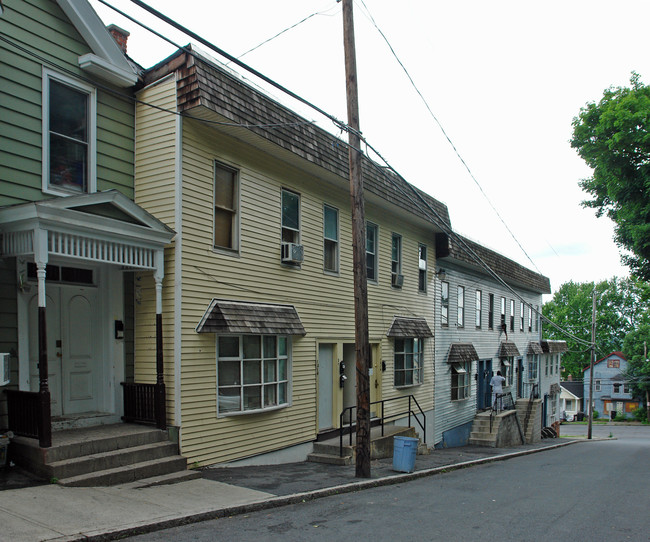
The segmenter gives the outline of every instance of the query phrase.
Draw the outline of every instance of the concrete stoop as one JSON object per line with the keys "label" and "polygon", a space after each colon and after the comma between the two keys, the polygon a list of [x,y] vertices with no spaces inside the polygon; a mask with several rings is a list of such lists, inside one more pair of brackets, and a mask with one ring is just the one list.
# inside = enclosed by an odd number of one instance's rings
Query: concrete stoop
{"label": "concrete stoop", "polygon": [[187,470],[187,460],[179,454],[178,445],[170,441],[167,432],[148,427],[129,424],[113,424],[102,426],[53,432],[51,448],[40,448],[36,440],[16,436],[11,443],[11,456],[15,463],[42,478],[65,486],[78,487],[109,486],[132,483],[149,479],[150,485],[173,483],[185,480],[200,477],[200,472]]}
{"label": "concrete stoop", "polygon": [[[352,435],[352,445],[350,445],[350,434],[345,434],[343,441],[343,455],[340,457],[340,443],[338,438],[314,443],[313,452],[307,455],[307,461],[312,462],[340,465],[350,465],[355,460],[356,438],[355,434]],[[393,426],[384,426],[384,435],[381,435],[381,427],[371,427],[371,442],[370,447],[371,459],[379,459],[393,457],[393,437],[398,436],[420,438],[413,427]],[[428,446],[420,441],[418,445],[418,454],[428,453]]]}
{"label": "concrete stoop", "polygon": [[489,447],[507,447],[522,444],[517,422],[518,420],[516,410],[509,410],[500,412],[492,417],[492,430],[490,431],[490,411],[479,413],[475,416],[468,444]]}

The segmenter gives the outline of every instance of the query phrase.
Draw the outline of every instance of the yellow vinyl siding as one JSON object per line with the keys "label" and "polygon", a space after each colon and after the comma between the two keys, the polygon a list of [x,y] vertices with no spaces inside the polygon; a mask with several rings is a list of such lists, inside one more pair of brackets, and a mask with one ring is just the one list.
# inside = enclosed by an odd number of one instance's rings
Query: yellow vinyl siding
{"label": "yellow vinyl siding", "polygon": [[[182,450],[189,460],[206,464],[228,461],[314,440],[317,428],[317,340],[354,340],[354,312],[349,197],[345,180],[334,186],[193,120],[183,119],[183,229],[182,376]],[[307,337],[294,337],[292,341],[291,407],[257,414],[216,418],[216,337],[212,334],[197,334],[194,330],[212,297],[294,304],[307,331]],[[405,224],[401,229],[390,229],[403,218],[367,204],[367,218],[379,225],[379,285],[369,285],[370,341],[379,343],[387,369],[383,375],[381,395],[385,398],[413,393],[425,410],[433,406],[433,338],[426,341],[424,382],[421,386],[399,390],[393,389],[392,360],[392,342],[386,335],[394,315],[426,316],[433,329],[433,298],[417,292],[417,252],[418,242],[433,248],[433,231]],[[238,169],[240,186],[240,255],[225,254],[212,248],[213,181],[214,159]],[[280,264],[281,188],[288,188],[300,194],[301,243],[305,246],[305,260],[300,269]],[[340,276],[323,273],[323,202],[339,209]],[[403,236],[403,261],[404,287],[400,290],[390,287],[390,240],[392,230]],[[429,256],[429,269],[434,268],[434,260]]]}

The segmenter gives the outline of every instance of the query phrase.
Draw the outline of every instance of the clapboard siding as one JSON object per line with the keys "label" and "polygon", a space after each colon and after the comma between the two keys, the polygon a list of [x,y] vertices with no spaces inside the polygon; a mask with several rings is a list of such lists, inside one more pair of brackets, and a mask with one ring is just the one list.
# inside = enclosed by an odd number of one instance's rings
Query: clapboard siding
{"label": "clapboard siding", "polygon": [[17,362],[18,342],[17,319],[17,305],[16,294],[17,293],[15,258],[0,258],[0,353],[11,353],[10,364],[10,384],[5,387],[0,387],[0,428],[8,428],[6,396],[1,390],[8,389],[18,389],[18,371]]}
{"label": "clapboard siding", "polygon": [[[0,32],[26,51],[22,51],[10,43],[0,42],[0,64],[2,72],[2,84],[0,88],[0,138],[3,142],[0,152],[0,206],[39,200],[49,196],[42,193],[42,66],[88,81],[88,75],[78,67],[78,57],[92,51],[55,2],[34,2],[27,0],[6,0],[4,16],[0,18]],[[119,96],[98,87],[97,94],[97,190],[118,189],[129,197],[133,197],[133,169],[134,105],[128,90],[120,89]]]}

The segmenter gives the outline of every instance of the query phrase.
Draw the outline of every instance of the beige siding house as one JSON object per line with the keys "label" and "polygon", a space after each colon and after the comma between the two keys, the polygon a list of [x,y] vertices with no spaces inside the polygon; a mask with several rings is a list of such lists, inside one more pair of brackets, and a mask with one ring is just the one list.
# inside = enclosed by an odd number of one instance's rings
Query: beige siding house
{"label": "beige siding house", "polygon": [[[166,251],[163,296],[165,371],[168,422],[178,428],[182,453],[191,461],[203,465],[243,460],[262,462],[305,458],[317,438],[339,427],[342,409],[355,405],[353,268],[347,147],[344,143],[242,81],[237,75],[192,51],[180,51],[146,73],[136,112],[135,201],[177,233],[172,249]],[[429,435],[433,436],[434,380],[434,293],[436,242],[444,248],[450,220],[445,206],[367,160],[363,161],[366,204],[369,322],[372,352],[371,401],[386,400],[385,415],[404,411],[410,395],[425,411]],[[136,348],[135,375],[144,379],[154,373],[154,329],[138,323],[153,321],[152,280],[143,272],[136,276]],[[371,410],[378,417],[382,409],[376,403]]]}

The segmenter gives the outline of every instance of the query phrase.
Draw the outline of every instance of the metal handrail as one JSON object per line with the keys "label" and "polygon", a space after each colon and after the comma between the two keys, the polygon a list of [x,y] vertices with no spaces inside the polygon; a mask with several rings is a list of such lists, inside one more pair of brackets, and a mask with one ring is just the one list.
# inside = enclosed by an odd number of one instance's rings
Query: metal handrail
{"label": "metal handrail", "polygon": [[534,399],[539,398],[539,384],[535,383],[531,388],[531,389],[526,415],[524,421],[524,433],[527,433],[528,426],[530,419]]}
{"label": "metal handrail", "polygon": [[[493,418],[497,415],[499,411],[511,410],[515,408],[514,403],[511,391],[505,393],[497,393],[491,406],[490,415],[490,433],[492,432],[493,424]],[[504,398],[506,399],[504,402]]]}
{"label": "metal handrail", "polygon": [[[384,436],[384,427],[386,421],[408,415],[408,426],[411,427],[411,414],[422,430],[423,434],[423,441],[426,442],[426,417],[416,398],[412,395],[403,396],[371,402],[370,406],[381,404],[381,415],[379,418],[381,429],[381,435]],[[349,433],[349,443],[352,447],[353,421],[353,412],[358,406],[355,405],[347,407],[341,412],[339,422],[339,456],[343,458],[343,441],[344,431],[347,429]],[[385,404],[391,402],[406,399],[408,398],[408,407],[407,411],[403,411],[392,414],[388,416],[385,415]],[[412,409],[412,400],[417,408],[418,413]],[[344,425],[346,414],[348,412],[348,424]],[[422,416],[423,422],[418,418],[418,414]]]}

